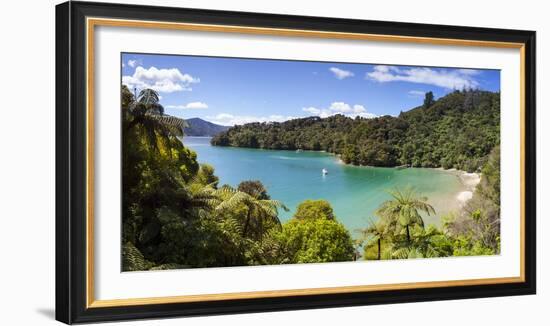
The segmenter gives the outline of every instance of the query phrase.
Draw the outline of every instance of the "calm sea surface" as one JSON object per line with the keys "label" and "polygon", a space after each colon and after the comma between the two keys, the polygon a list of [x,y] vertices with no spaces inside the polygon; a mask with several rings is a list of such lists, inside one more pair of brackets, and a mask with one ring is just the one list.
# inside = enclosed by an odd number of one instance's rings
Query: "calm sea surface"
{"label": "calm sea surface", "polygon": [[[211,164],[215,169],[215,173],[220,179],[220,184],[235,186],[243,180],[260,180],[266,187],[271,198],[280,200],[289,208],[291,212],[281,212],[280,217],[284,221],[291,217],[299,203],[307,199],[324,199],[330,202],[338,219],[351,231],[366,227],[374,212],[381,203],[390,198],[386,191],[395,187],[414,186],[417,191],[429,198],[428,202],[434,206],[437,214],[425,217],[425,222],[439,224],[441,216],[450,211],[458,209],[457,194],[465,188],[457,176],[448,172],[432,169],[411,168],[406,169],[363,167],[350,166],[340,163],[337,157],[328,153],[307,151],[299,152],[210,146],[210,138],[202,137],[185,137],[184,144],[197,153],[199,162]],[[329,173],[323,177],[321,169],[327,169]]]}

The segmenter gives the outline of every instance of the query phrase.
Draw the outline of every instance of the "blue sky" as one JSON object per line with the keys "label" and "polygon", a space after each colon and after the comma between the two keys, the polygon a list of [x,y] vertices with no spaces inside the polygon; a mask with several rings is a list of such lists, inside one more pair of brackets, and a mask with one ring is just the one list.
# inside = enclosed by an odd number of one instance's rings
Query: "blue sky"
{"label": "blue sky", "polygon": [[132,89],[152,88],[159,92],[166,113],[183,118],[199,117],[218,124],[233,125],[256,121],[283,121],[297,117],[316,116],[326,117],[335,114],[343,114],[353,117],[357,116],[372,117],[383,115],[398,115],[400,111],[405,111],[422,104],[425,92],[432,91],[437,99],[456,89],[473,88],[500,92],[500,70],[485,70],[364,64],[225,58],[214,57],[134,54],[122,53],[122,82]]}

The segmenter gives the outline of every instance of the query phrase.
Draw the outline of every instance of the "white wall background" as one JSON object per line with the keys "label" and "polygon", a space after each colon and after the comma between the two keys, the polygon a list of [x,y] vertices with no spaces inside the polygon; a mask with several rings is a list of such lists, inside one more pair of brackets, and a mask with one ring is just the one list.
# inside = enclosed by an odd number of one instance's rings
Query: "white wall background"
{"label": "white wall background", "polygon": [[[3,93],[0,100],[0,139],[2,152],[0,163],[0,325],[43,325],[54,324],[54,200],[55,196],[54,173],[55,162],[54,153],[54,88],[55,67],[54,62],[54,5],[60,1],[28,0],[7,2],[0,12],[0,30],[2,49],[0,53],[0,89]],[[465,0],[451,2],[431,1],[305,1],[188,0],[121,0],[104,2],[126,2],[200,8],[350,18],[537,30],[538,79],[538,167],[550,166],[548,151],[543,151],[544,140],[549,138],[550,113],[545,109],[550,105],[550,96],[545,92],[550,86],[550,23],[544,1],[524,0],[520,2]],[[541,237],[547,224],[544,217],[550,212],[548,201],[550,190],[542,185],[549,181],[549,171],[538,168],[538,295],[532,296],[450,301],[302,311],[131,322],[124,325],[178,325],[184,322],[188,325],[218,325],[223,324],[256,325],[285,325],[303,324],[332,325],[344,322],[377,325],[481,325],[486,324],[503,325],[522,324],[541,325],[550,323],[550,317],[546,309],[550,301],[549,262],[547,252],[550,248],[550,240]]]}

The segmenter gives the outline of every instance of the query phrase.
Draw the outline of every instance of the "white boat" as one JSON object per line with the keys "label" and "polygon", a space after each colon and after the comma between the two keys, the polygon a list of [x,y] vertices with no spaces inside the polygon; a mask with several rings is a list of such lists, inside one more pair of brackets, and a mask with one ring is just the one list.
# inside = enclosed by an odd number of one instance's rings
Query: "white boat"
{"label": "white boat", "polygon": [[322,174],[325,175],[329,174],[328,173],[328,170],[324,168],[322,170]]}

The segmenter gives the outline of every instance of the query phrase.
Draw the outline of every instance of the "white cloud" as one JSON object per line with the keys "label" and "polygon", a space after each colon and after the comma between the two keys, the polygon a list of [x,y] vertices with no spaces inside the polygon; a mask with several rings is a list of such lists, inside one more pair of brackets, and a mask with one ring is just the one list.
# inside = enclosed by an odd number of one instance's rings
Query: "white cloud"
{"label": "white cloud", "polygon": [[373,118],[378,116],[374,114],[367,112],[366,108],[362,105],[357,104],[353,105],[350,105],[344,102],[334,102],[327,108],[305,107],[301,110],[310,114],[324,118],[328,117],[333,115],[340,114],[350,117],[356,117],[358,116],[366,118]]}
{"label": "white cloud", "polygon": [[409,93],[408,94],[413,97],[424,97],[426,92],[418,90],[411,90],[407,92]]}
{"label": "white cloud", "polygon": [[190,91],[192,90],[190,86],[195,83],[199,83],[200,80],[188,74],[181,73],[179,69],[175,68],[167,69],[158,69],[153,66],[148,69],[138,66],[132,76],[123,76],[122,81],[125,84],[131,89],[136,88],[140,89],[149,88],[159,92],[170,93],[180,91]]}
{"label": "white cloud", "polygon": [[479,70],[471,69],[458,69],[459,72],[466,75],[479,75],[481,72]]}
{"label": "white cloud", "polygon": [[[362,105],[357,104],[353,105],[350,105],[344,102],[332,102],[328,108],[324,108],[306,107],[302,108],[302,111],[307,112],[309,116],[318,116],[322,118],[325,118],[333,115],[340,114],[350,117],[356,117],[358,116],[366,118],[373,118],[378,116],[374,114],[367,112],[366,108]],[[235,115],[228,113],[221,113],[216,115],[206,117],[207,120],[213,123],[229,126],[238,125],[255,122],[282,122],[304,117],[279,115],[276,114],[267,116]]]}
{"label": "white cloud", "polygon": [[188,110],[189,109],[204,109],[208,108],[208,105],[206,103],[200,102],[191,102],[186,105]]}
{"label": "white cloud", "polygon": [[[378,116],[368,112],[364,106],[358,104],[352,105],[342,102],[334,102],[327,108],[304,107],[302,111],[307,112],[309,116],[317,116],[324,118],[334,115],[339,114],[345,115],[349,117],[356,117],[358,116],[366,118],[373,118]],[[229,126],[238,125],[255,122],[282,122],[294,119],[302,118],[297,116],[273,115],[265,116],[235,115],[227,113],[221,113],[216,115],[206,117],[207,120],[213,123]]]}
{"label": "white cloud", "polygon": [[240,125],[248,123],[257,122],[281,122],[298,118],[293,116],[273,115],[263,117],[240,115],[236,115],[225,113],[221,113],[214,116],[207,116],[206,119],[211,122],[214,123],[227,126]]}
{"label": "white cloud", "polygon": [[311,114],[315,115],[319,115],[321,112],[321,110],[314,107],[305,107],[307,108],[303,108],[302,110]]}
{"label": "white cloud", "polygon": [[128,60],[127,65],[133,68],[135,68],[137,66],[142,64],[142,61],[140,60]]}
{"label": "white cloud", "polygon": [[342,102],[334,102],[330,105],[329,110],[340,113],[354,113],[358,114],[367,112],[364,106],[356,104],[352,106],[346,103]]}
{"label": "white cloud", "polygon": [[467,69],[447,69],[435,70],[430,68],[422,67],[408,68],[404,69],[393,66],[388,66],[378,65],[373,68],[373,71],[366,74],[366,78],[381,82],[403,81],[408,82],[433,85],[449,89],[477,88],[480,84],[472,77],[479,73],[479,71]]}
{"label": "white cloud", "polygon": [[337,79],[341,80],[349,77],[353,77],[354,75],[354,73],[350,71],[345,70],[334,67],[329,68],[329,69],[334,75]]}
{"label": "white cloud", "polygon": [[166,108],[173,109],[207,109],[208,107],[208,105],[206,103],[202,102],[192,102],[182,105],[167,105]]}

